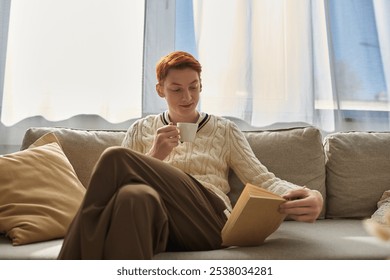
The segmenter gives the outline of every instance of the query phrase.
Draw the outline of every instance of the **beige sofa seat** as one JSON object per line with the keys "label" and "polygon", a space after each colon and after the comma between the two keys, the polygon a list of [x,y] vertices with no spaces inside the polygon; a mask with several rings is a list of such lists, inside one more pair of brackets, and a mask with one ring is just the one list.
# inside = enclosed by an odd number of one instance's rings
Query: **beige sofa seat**
{"label": "beige sofa seat", "polygon": [[[155,256],[155,260],[219,260],[223,259],[232,260],[262,260],[339,260],[343,259],[352,260],[364,260],[387,259],[390,255],[390,244],[379,241],[374,237],[368,235],[364,229],[360,220],[350,219],[333,220],[333,219],[318,220],[315,224],[300,223],[293,221],[286,221],[281,226],[274,234],[269,237],[263,245],[255,247],[233,247],[226,249],[207,251],[183,252],[169,252],[161,253]],[[0,237],[0,259],[10,259],[14,260],[23,259],[39,259],[44,260],[51,259],[55,259],[59,252],[62,244],[62,239],[36,243],[20,246],[12,246],[6,238]]]}

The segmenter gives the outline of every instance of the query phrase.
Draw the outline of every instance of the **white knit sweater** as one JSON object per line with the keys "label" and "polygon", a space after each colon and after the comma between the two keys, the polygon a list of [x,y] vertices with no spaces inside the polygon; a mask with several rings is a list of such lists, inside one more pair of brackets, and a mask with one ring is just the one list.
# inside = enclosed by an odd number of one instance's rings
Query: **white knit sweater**
{"label": "white knit sweater", "polygon": [[[198,122],[199,126],[194,143],[183,142],[178,145],[164,161],[169,164],[178,168],[194,177],[206,187],[213,191],[224,200],[229,210],[231,210],[231,204],[227,195],[230,191],[230,187],[228,183],[228,176],[229,168],[233,169],[237,176],[244,184],[251,183],[262,187],[280,195],[291,189],[298,187],[293,184],[275,177],[273,173],[269,172],[265,166],[261,164],[254,154],[244,135],[233,122],[224,118],[201,113]],[[157,129],[169,123],[168,112],[157,115],[151,115],[137,121],[130,127],[121,145],[145,154],[151,149]]]}

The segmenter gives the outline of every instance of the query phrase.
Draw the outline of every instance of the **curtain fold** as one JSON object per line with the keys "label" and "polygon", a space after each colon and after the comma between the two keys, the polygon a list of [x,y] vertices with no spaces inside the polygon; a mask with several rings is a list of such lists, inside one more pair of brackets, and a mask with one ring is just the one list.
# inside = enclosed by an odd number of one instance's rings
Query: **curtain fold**
{"label": "curtain fold", "polygon": [[146,0],[146,7],[145,16],[148,18],[145,20],[144,51],[143,76],[143,90],[142,94],[143,98],[142,116],[161,112],[167,109],[166,102],[156,93],[156,85],[157,81],[156,76],[156,62],[163,56],[175,49],[175,10],[176,0]]}
{"label": "curtain fold", "polygon": [[338,95],[335,83],[333,61],[333,50],[330,32],[329,31],[329,14],[327,2],[314,0],[311,3],[312,12],[311,19],[313,42],[312,46],[313,50],[313,66],[314,94],[314,103],[315,115],[312,123],[316,125],[325,131],[332,132],[337,130],[336,126],[339,113],[338,100]]}
{"label": "curtain fold", "polygon": [[310,1],[306,0],[300,1],[290,1],[279,0],[275,1],[254,1],[253,18],[253,77],[252,82],[255,93],[253,104],[253,117],[252,122],[259,125],[265,125],[275,122],[284,122],[288,120],[294,121],[313,122],[314,106],[313,56]]}
{"label": "curtain fold", "polygon": [[226,0],[204,1],[193,1],[194,17],[194,27],[197,47],[198,57],[203,66],[202,71],[202,93],[201,110],[219,115],[228,115],[240,118],[249,121],[249,119],[244,115],[252,110],[246,111],[247,103],[251,101],[251,81],[250,77],[251,73],[251,63],[250,50],[251,34],[249,33],[248,26],[250,22],[250,7],[247,1],[236,1]]}
{"label": "curtain fold", "polygon": [[375,16],[377,28],[379,45],[383,66],[384,76],[387,90],[383,99],[387,101],[388,112],[390,110],[389,88],[390,86],[390,17],[389,19],[390,11],[390,1],[386,0],[373,0]]}
{"label": "curtain fold", "polygon": [[1,0],[0,3],[0,113],[1,115],[2,107],[2,101],[4,81],[5,65],[6,58],[7,40],[8,36],[9,16],[10,10],[11,0]]}

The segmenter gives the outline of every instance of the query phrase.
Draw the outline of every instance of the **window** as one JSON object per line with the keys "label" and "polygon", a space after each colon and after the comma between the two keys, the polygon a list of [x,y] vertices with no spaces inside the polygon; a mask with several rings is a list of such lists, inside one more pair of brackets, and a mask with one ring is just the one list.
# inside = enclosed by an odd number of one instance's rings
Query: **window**
{"label": "window", "polygon": [[[337,89],[341,100],[348,101],[356,101],[356,109],[363,109],[370,106],[370,101],[387,101],[386,84],[384,78],[383,67],[380,50],[373,3],[371,0],[349,1],[340,1],[330,0],[329,5],[330,23],[334,54],[334,64]],[[367,103],[362,105],[362,101]]]}
{"label": "window", "polygon": [[[388,15],[389,9],[385,7],[375,8],[375,4],[382,1],[362,0],[347,0],[343,1],[329,0],[328,5],[330,33],[333,53],[333,67],[336,92],[335,101],[339,116],[338,130],[356,129],[361,130],[387,130],[389,125],[389,114],[388,93],[384,70],[386,66],[382,56],[390,50],[380,44],[380,36],[388,37],[388,27],[384,30],[380,28],[380,19],[383,15],[381,13]],[[318,108],[326,109],[320,106]]]}
{"label": "window", "polygon": [[147,0],[141,1],[111,0],[50,0],[16,1],[1,1],[1,58],[4,82],[2,86],[0,109],[2,123],[8,126],[26,118],[39,115],[48,120],[46,126],[79,114],[97,115],[114,125],[126,120],[160,112],[166,109],[166,103],[155,92],[155,64],[160,57],[174,50],[185,50],[198,57],[204,68],[202,80],[204,84],[200,109],[214,114],[239,117],[257,126],[269,125],[275,122],[301,121],[314,124],[328,131],[354,129],[388,130],[389,120],[388,86],[390,79],[390,30],[389,26],[390,0],[324,0],[294,2],[285,0],[244,1],[232,0],[201,1],[197,0]]}
{"label": "window", "polygon": [[140,117],[142,112],[142,75],[144,28],[144,1],[108,0],[37,0],[33,1],[11,1],[3,96],[3,106],[0,118],[4,124],[11,125],[31,116],[41,115],[51,121],[63,120],[78,114],[96,114],[112,122],[120,122],[131,118]]}

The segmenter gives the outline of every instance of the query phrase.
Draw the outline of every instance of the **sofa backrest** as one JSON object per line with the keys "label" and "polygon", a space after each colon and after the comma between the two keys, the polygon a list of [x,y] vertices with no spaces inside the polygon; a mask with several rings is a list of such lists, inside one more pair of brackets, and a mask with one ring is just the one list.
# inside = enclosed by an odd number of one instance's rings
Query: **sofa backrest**
{"label": "sofa backrest", "polygon": [[[325,157],[322,142],[322,138],[320,130],[311,126],[305,127],[298,127],[283,129],[264,130],[244,132],[245,135],[255,154],[266,167],[279,178],[296,184],[320,191],[324,198],[326,198],[325,175]],[[242,189],[242,184],[232,172],[230,178],[231,185],[235,186],[232,190],[230,196],[234,204]],[[324,216],[325,207],[323,211],[320,217]]]}
{"label": "sofa backrest", "polygon": [[22,150],[27,148],[39,138],[43,135],[50,132],[54,132],[60,142],[64,152],[68,158],[82,184],[86,187],[88,186],[91,174],[95,164],[103,151],[110,146],[120,146],[125,135],[125,131],[117,130],[119,131],[87,130],[82,130],[65,128],[43,127],[32,127],[27,130],[24,136],[21,147]]}
{"label": "sofa backrest", "polygon": [[[319,190],[325,199],[324,211],[319,218],[366,218],[371,216],[377,208],[377,204],[383,192],[390,189],[390,133],[350,132],[344,132],[329,134],[323,140],[320,129],[310,126],[292,128],[249,131],[244,132],[255,154],[266,167],[277,176],[281,178],[299,185],[305,185],[310,188]],[[26,131],[22,144],[21,149],[25,149],[41,136],[49,132],[54,132],[62,145],[64,152],[73,166],[82,184],[87,187],[94,166],[100,155],[107,147],[120,145],[125,134],[125,130],[110,130],[106,131],[98,130],[81,130],[65,128],[41,127],[32,127]],[[232,187],[230,196],[234,204],[242,190],[243,186],[234,173],[230,171],[229,182]]]}
{"label": "sofa backrest", "polygon": [[[325,158],[323,150],[320,130],[310,127],[301,127],[261,131],[252,131],[244,132],[255,154],[266,167],[278,177],[296,184],[319,190],[325,198],[326,194],[325,187]],[[88,186],[92,170],[101,153],[108,147],[122,144],[121,143],[126,131],[81,130],[65,128],[41,127],[32,127],[26,131],[22,144],[21,149],[25,149],[41,136],[49,132],[54,132],[61,143],[64,152],[73,166],[80,180],[85,187]],[[243,185],[232,171],[229,175],[230,186],[232,187],[230,196],[234,204],[242,190]]]}

